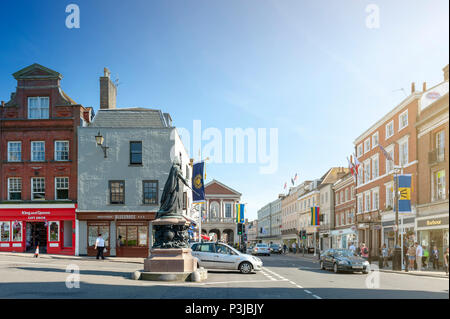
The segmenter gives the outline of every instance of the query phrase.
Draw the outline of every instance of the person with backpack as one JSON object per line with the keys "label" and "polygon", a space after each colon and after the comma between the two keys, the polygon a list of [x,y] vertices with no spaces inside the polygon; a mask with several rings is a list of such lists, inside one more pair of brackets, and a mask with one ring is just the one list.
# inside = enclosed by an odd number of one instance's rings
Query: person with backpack
{"label": "person with backpack", "polygon": [[361,257],[367,260],[368,260],[369,255],[369,251],[365,244],[366,243],[362,243],[361,252]]}
{"label": "person with backpack", "polygon": [[439,270],[439,251],[435,245],[431,253],[430,259],[430,263],[434,264],[433,265],[433,270]]}

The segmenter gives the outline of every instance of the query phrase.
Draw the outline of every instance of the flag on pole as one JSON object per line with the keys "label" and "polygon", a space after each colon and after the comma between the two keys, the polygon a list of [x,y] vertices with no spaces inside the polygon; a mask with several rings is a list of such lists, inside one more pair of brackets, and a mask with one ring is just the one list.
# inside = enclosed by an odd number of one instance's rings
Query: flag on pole
{"label": "flag on pole", "polygon": [[244,223],[244,218],[245,204],[236,204],[236,223]]}
{"label": "flag on pole", "polygon": [[287,182],[285,182],[284,187],[285,190],[287,187]]}
{"label": "flag on pole", "polygon": [[316,206],[315,207],[311,207],[311,224],[312,226],[316,226],[320,225],[320,208]]}
{"label": "flag on pole", "polygon": [[411,213],[411,187],[412,175],[410,174],[405,174],[403,175],[398,175],[397,178],[399,195],[398,200],[398,212],[401,213]]}
{"label": "flag on pole", "polygon": [[393,161],[393,160],[389,153],[380,145],[378,145],[381,150],[386,158],[387,159],[391,161]]}
{"label": "flag on pole", "polygon": [[292,185],[294,185],[294,179],[292,177],[291,180]]}
{"label": "flag on pole", "polygon": [[204,172],[204,163],[205,165],[204,161],[193,164],[192,185],[192,189],[193,203],[204,203],[205,201],[204,178],[203,180]]}
{"label": "flag on pole", "polygon": [[294,181],[297,181],[298,176],[297,172],[294,177]]}

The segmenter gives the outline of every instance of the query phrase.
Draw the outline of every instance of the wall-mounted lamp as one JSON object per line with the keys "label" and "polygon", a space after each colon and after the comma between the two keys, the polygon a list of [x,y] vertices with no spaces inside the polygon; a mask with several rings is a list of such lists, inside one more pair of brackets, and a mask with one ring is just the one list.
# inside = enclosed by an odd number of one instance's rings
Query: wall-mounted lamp
{"label": "wall-mounted lamp", "polygon": [[104,138],[100,133],[99,131],[97,136],[95,136],[95,137],[97,145],[101,147],[104,153],[104,158],[107,158],[107,154],[106,152],[109,147],[105,146],[103,146],[104,140]]}

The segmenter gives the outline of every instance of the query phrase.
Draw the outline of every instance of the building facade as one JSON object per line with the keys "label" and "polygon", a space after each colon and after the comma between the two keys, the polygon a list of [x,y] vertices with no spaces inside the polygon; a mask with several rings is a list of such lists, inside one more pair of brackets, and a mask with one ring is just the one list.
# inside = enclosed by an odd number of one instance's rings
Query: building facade
{"label": "building facade", "polygon": [[281,218],[281,208],[282,204],[281,200],[283,196],[281,194],[278,199],[269,203],[259,210],[258,211],[258,240],[261,242],[270,244],[271,243],[281,243],[281,227],[280,227],[282,223]]}
{"label": "building facade", "polygon": [[355,178],[349,173],[348,173],[334,183],[333,188],[335,196],[333,196],[334,210],[334,230],[331,231],[332,243],[332,248],[342,248],[347,249],[353,243],[357,246],[357,234],[355,222],[356,220],[356,208],[355,185]]}
{"label": "building facade", "polygon": [[0,111],[0,251],[14,251],[19,252],[34,251],[38,245],[41,253],[74,255],[76,246],[75,233],[75,212],[77,200],[77,156],[78,152],[77,139],[78,130],[91,121],[92,108],[86,108],[72,100],[62,89],[60,83],[63,75],[38,64],[33,64],[12,74],[17,81],[17,88],[7,103],[2,102]]}
{"label": "building facade", "polygon": [[420,114],[416,124],[418,140],[418,147],[419,175],[417,189],[418,197],[417,214],[415,225],[419,242],[429,250],[436,246],[440,253],[440,260],[443,261],[443,253],[449,246],[449,144],[449,91],[448,64],[444,69],[444,81],[426,91],[420,100]]}
{"label": "building facade", "polygon": [[240,239],[237,232],[236,213],[236,204],[240,203],[241,193],[216,180],[213,180],[205,185],[206,215],[203,220],[202,225],[202,234],[208,235],[212,233],[215,235],[216,240],[225,242],[231,245],[240,244]]}
{"label": "building facade", "polygon": [[252,246],[258,242],[257,236],[258,232],[258,221],[256,220],[252,220],[254,221],[249,222],[247,229],[247,247]]}
{"label": "building facade", "polygon": [[[140,108],[115,108],[115,101],[103,101],[100,109],[91,124],[78,130],[78,162],[80,168],[78,174],[78,201],[76,228],[78,243],[77,255],[95,255],[95,242],[99,233],[104,238],[107,251],[106,256],[131,257],[148,257],[154,238],[152,223],[160,206],[160,202],[164,187],[175,158],[180,161],[183,178],[190,184],[192,175],[189,156],[179,136],[176,128],[172,125],[170,115],[159,110]],[[180,183],[182,198],[179,199],[179,207],[183,215],[190,217],[191,213],[192,193],[184,184]],[[114,84],[103,81],[106,77],[109,81],[109,72],[105,71],[105,76],[100,79],[101,93]],[[115,90],[112,94],[100,94],[106,98],[115,99]]]}
{"label": "building facade", "polygon": [[[394,231],[393,227],[395,222],[393,184],[394,167],[398,167],[400,173],[412,175],[412,183],[417,186],[417,176],[418,168],[416,132],[415,124],[418,114],[418,103],[422,93],[417,91],[413,82],[410,95],[362,134],[354,141],[356,157],[360,164],[357,180],[356,193],[358,238],[360,243],[364,243],[368,246],[370,257],[378,257],[382,243],[386,243],[389,248],[393,248],[394,242]],[[415,224],[417,193],[411,191],[411,200],[412,212],[403,215],[405,227],[406,237],[413,237],[415,233]],[[382,146],[393,160],[387,159],[379,146]]]}
{"label": "building facade", "polygon": [[[316,252],[320,249],[319,244],[320,244],[319,237],[319,226],[311,225],[311,207],[315,207],[320,205],[320,190],[317,188],[320,186],[321,180],[317,179],[310,182],[308,186],[304,188],[297,199],[299,207],[299,212],[298,216],[299,224],[299,230],[306,231],[306,239],[302,239],[301,245],[307,249],[311,252],[314,251]],[[322,218],[321,222],[324,220]],[[320,216],[323,218],[323,215]]]}

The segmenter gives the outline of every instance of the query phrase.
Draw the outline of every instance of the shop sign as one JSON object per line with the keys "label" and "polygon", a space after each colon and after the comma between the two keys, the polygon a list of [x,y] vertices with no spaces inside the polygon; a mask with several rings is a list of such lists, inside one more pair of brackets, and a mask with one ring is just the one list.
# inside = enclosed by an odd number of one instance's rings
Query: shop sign
{"label": "shop sign", "polygon": [[417,226],[420,227],[437,227],[445,225],[448,225],[449,221],[449,217],[448,216],[446,217],[436,218],[432,218],[424,220],[418,220],[417,222]]}
{"label": "shop sign", "polygon": [[47,211],[42,211],[44,212],[38,211],[22,211],[22,215],[26,216],[27,218],[27,220],[45,220],[47,215],[48,216],[51,215],[51,212]]}

